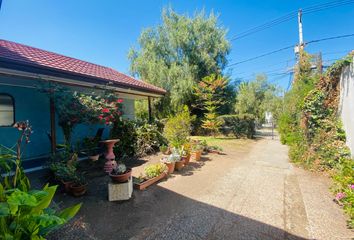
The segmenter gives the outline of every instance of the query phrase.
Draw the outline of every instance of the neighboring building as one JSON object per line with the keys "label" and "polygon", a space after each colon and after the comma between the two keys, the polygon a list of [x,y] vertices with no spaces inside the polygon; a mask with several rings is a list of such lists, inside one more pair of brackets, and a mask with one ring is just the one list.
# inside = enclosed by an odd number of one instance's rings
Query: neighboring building
{"label": "neighboring building", "polygon": [[273,120],[273,116],[271,112],[265,112],[265,123],[268,124],[272,124]]}
{"label": "neighboring building", "polygon": [[[124,113],[126,118],[134,118],[134,99],[149,99],[155,97],[160,97],[165,94],[165,90],[126,75],[109,68],[28,46],[0,39],[0,145],[10,148],[15,144],[19,134],[18,130],[10,126],[17,121],[29,120],[34,132],[31,137],[31,142],[26,146],[24,160],[25,166],[30,167],[40,163],[40,159],[46,159],[55,148],[55,142],[63,143],[63,135],[57,123],[53,104],[45,94],[38,91],[37,86],[44,82],[51,82],[64,85],[73,89],[84,92],[99,92],[108,87],[116,91],[119,96],[124,99]],[[77,140],[85,136],[94,136],[98,126],[86,126],[80,125],[75,130],[72,138]],[[105,135],[109,134],[107,129]]]}

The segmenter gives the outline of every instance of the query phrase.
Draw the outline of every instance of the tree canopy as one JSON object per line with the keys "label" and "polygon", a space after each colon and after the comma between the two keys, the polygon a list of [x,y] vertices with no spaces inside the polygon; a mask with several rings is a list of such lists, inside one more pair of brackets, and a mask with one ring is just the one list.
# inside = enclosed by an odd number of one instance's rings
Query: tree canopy
{"label": "tree canopy", "polygon": [[178,14],[170,8],[165,8],[162,13],[162,23],[158,26],[145,29],[141,34],[138,41],[140,47],[131,49],[128,56],[131,62],[130,70],[133,75],[162,88],[166,89],[168,93],[166,97],[159,101],[159,112],[165,111],[164,115],[175,112],[178,106],[186,104],[190,106],[194,101],[193,89],[203,77],[213,74],[221,74],[227,63],[227,56],[230,50],[230,45],[226,37],[227,30],[218,24],[218,16],[212,13],[208,15],[203,11],[195,13],[193,17]]}
{"label": "tree canopy", "polygon": [[254,81],[248,82],[244,82],[239,85],[236,101],[235,108],[236,112],[242,114],[250,114],[254,115],[259,122],[263,122],[265,112],[267,111],[272,112],[274,117],[277,118],[279,111],[281,107],[281,99],[278,95],[279,89],[274,85],[267,82],[267,77],[264,75],[257,75]]}

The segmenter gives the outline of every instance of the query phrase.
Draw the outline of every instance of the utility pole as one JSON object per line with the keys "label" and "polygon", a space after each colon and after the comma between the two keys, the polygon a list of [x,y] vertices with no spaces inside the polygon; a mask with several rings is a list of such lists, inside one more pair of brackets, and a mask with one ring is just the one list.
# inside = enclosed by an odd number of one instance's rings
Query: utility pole
{"label": "utility pole", "polygon": [[[295,71],[296,65],[299,66],[301,59],[301,53],[304,49],[303,33],[302,16],[302,9],[299,9],[298,12],[298,22],[299,40],[299,44],[294,47],[294,51],[296,56],[297,62],[294,68],[294,73]],[[295,79],[295,77],[293,80],[294,83]]]}
{"label": "utility pole", "polygon": [[322,74],[323,72],[323,63],[322,56],[322,52],[319,52],[317,62],[317,69],[319,74]]}
{"label": "utility pole", "polygon": [[299,9],[298,14],[298,25],[299,37],[299,41],[298,45],[295,46],[294,51],[299,61],[300,53],[304,48],[303,35],[302,16],[302,9]]}
{"label": "utility pole", "polygon": [[303,35],[302,20],[302,9],[299,9],[298,14],[298,20],[299,36],[299,50],[303,50],[304,45],[303,40]]}

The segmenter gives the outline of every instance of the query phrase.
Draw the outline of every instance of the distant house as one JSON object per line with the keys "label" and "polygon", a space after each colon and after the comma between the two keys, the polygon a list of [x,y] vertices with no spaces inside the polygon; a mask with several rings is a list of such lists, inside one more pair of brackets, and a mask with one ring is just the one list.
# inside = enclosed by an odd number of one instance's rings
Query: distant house
{"label": "distant house", "polygon": [[[38,91],[37,86],[44,82],[51,82],[64,85],[75,90],[86,92],[98,92],[108,87],[116,91],[119,96],[124,99],[124,116],[128,118],[134,118],[134,99],[149,99],[155,97],[160,97],[165,94],[165,90],[123,74],[110,68],[83,61],[51,52],[5,40],[0,40],[0,145],[10,148],[15,144],[19,134],[18,130],[10,126],[17,121],[29,120],[34,130],[31,140],[25,150],[24,162],[27,168],[33,167],[41,161],[37,160],[45,158],[55,149],[55,144],[63,141],[63,134],[57,123],[54,103],[44,94]],[[94,136],[97,130],[97,126],[77,126],[73,138],[78,139],[89,135]],[[107,137],[108,130],[104,133]]]}
{"label": "distant house", "polygon": [[272,113],[267,111],[266,113],[265,111],[265,122],[266,124],[270,124],[273,123],[273,117]]}

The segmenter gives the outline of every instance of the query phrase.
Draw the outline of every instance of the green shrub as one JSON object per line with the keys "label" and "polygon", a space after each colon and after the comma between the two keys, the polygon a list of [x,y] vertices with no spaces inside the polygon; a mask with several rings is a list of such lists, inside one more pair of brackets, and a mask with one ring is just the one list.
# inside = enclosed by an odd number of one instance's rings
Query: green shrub
{"label": "green shrub", "polygon": [[239,115],[225,115],[219,116],[219,119],[224,122],[223,123],[221,130],[222,133],[226,135],[232,133],[237,137],[242,137],[253,138],[255,133],[255,118],[253,115],[249,114],[241,114]]}
{"label": "green shrub", "polygon": [[161,145],[167,144],[167,140],[163,136],[158,128],[162,128],[157,124],[161,124],[158,122],[154,123],[150,123],[143,121],[120,120],[115,122],[111,130],[110,137],[120,139],[120,141],[115,145],[114,149],[115,155],[119,158],[138,156],[142,156],[153,153],[157,151]]}
{"label": "green shrub", "polygon": [[76,173],[76,167],[71,165],[67,165],[66,163],[60,162],[52,162],[54,163],[50,164],[50,169],[54,174],[56,179],[60,181],[67,182],[73,181],[75,177]]}
{"label": "green shrub", "polygon": [[111,130],[110,134],[110,138],[115,139],[119,139],[119,142],[117,142],[114,148],[114,152],[117,158],[130,157],[135,156],[137,152],[137,145],[138,137],[136,129],[137,126],[136,126],[135,122],[128,120],[122,119],[124,120],[119,120],[115,121]]}
{"label": "green shrub", "polygon": [[155,153],[155,152],[159,151],[159,147],[162,145],[166,145],[167,141],[162,134],[158,129],[158,126],[155,124],[151,124],[144,122],[146,123],[141,123],[141,125],[136,128],[137,138],[137,155],[139,156],[143,156],[147,154]]}
{"label": "green shrub", "polygon": [[191,132],[191,124],[194,118],[194,117],[191,116],[187,107],[185,107],[185,108],[174,116],[169,117],[165,125],[164,130],[164,135],[169,142],[173,147],[179,147],[186,143]]}

